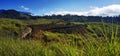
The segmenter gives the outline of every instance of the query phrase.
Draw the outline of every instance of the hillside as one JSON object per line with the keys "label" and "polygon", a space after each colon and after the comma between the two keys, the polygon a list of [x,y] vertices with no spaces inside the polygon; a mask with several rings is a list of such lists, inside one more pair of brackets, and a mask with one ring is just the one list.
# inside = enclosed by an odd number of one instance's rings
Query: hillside
{"label": "hillside", "polygon": [[[120,40],[120,31],[120,26],[116,24],[107,23],[101,22],[87,22],[83,23],[77,22],[77,26],[73,24],[70,25],[70,24],[65,25],[65,23],[56,24],[52,23],[57,21],[54,21],[44,20],[43,19],[44,23],[40,21],[36,20],[28,21],[13,19],[1,18],[0,21],[0,56],[10,56],[8,55],[15,56],[28,56],[26,55],[33,56],[68,56],[88,56],[108,56],[112,55],[119,56]],[[25,26],[29,26],[33,28],[34,28],[32,33],[29,35],[28,36],[29,38],[32,34],[32,38],[30,38],[30,39],[26,37],[25,39],[21,39],[20,34],[21,34],[20,32],[25,30],[23,30]],[[78,33],[70,33],[75,30],[77,32],[79,31],[77,30],[83,31],[83,30],[87,28],[85,27],[86,28],[82,28],[83,24],[87,24],[87,27],[90,31],[85,34],[85,35]],[[69,35],[68,33],[63,33],[65,31],[70,31]],[[41,29],[43,30],[47,30],[45,31],[41,31]],[[63,32],[59,32],[59,31],[63,31]],[[49,21],[49,23],[45,23],[48,22]],[[36,21],[37,23],[37,24],[35,23]],[[81,27],[78,26],[80,25]],[[76,23],[75,21],[74,23]],[[35,38],[37,39],[34,39]]]}
{"label": "hillside", "polygon": [[[33,16],[28,13],[24,12],[19,12],[15,10],[11,10],[5,11],[7,10],[1,10],[0,13],[1,17],[0,15],[0,56],[102,56],[119,56],[120,52],[120,34],[120,25],[118,24],[119,22],[119,16],[117,17],[109,17],[91,16],[86,16],[68,15],[61,16],[61,15],[43,16]],[[33,29],[31,30],[29,32],[29,29]],[[27,30],[25,29],[30,28]],[[114,20],[112,19],[115,18]],[[100,19],[101,18],[103,19]],[[92,20],[89,20],[90,19]]]}

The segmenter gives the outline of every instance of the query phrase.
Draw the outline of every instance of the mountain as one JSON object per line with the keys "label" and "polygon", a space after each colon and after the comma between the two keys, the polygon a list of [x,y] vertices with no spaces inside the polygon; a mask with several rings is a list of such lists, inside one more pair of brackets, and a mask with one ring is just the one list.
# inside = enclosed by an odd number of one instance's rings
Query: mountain
{"label": "mountain", "polygon": [[4,12],[6,10],[1,9],[3,10],[0,10],[0,13]]}
{"label": "mountain", "polygon": [[33,14],[29,12],[17,11],[13,9],[7,10],[1,9],[0,12],[1,13],[13,11],[14,12],[19,12],[21,14],[26,14],[30,15]]}
{"label": "mountain", "polygon": [[31,16],[32,18],[32,13],[28,12],[24,12],[18,11],[11,9],[9,10],[0,10],[0,18],[5,18],[18,19],[30,19]]}
{"label": "mountain", "polygon": [[32,13],[28,12],[25,12],[13,10],[0,10],[0,18],[9,18],[14,19],[25,20],[29,20],[33,19],[31,20],[40,19],[44,19],[42,18],[47,19],[51,19],[49,20],[53,19],[54,21],[54,19],[63,20],[67,22],[99,22],[104,21],[110,23],[119,23],[120,25],[120,16],[108,17],[110,16],[105,17],[99,16],[85,16],[71,15],[70,14],[64,15],[54,15],[50,16],[46,15],[42,16],[33,16]]}
{"label": "mountain", "polygon": [[19,11],[21,14],[32,15],[32,13],[28,12],[23,12]]}

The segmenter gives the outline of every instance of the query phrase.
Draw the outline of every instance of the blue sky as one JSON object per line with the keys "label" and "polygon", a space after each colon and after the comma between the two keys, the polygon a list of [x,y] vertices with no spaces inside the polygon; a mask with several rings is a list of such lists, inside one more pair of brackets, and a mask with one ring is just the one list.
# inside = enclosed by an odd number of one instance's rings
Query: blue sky
{"label": "blue sky", "polygon": [[46,13],[47,14],[48,12],[48,15],[51,11],[52,13],[62,11],[65,12],[65,11],[69,12],[67,11],[72,12],[76,12],[89,11],[95,7],[97,7],[101,8],[107,6],[116,4],[119,5],[120,4],[120,0],[0,0],[0,9],[14,9],[20,11],[25,11],[33,13],[38,15],[42,15]]}

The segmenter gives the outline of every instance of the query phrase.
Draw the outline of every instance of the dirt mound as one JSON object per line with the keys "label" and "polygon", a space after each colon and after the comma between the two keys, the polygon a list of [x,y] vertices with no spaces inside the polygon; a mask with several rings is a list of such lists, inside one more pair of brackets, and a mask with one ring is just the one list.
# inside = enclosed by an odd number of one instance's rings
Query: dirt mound
{"label": "dirt mound", "polygon": [[37,39],[41,40],[39,39],[45,40],[45,31],[51,32],[64,33],[70,34],[73,33],[78,33],[84,35],[86,33],[87,25],[81,25],[83,24],[79,25],[62,25],[64,24],[54,25],[45,24],[42,24],[38,25],[29,25],[25,26],[28,27],[32,29],[31,33],[28,34],[31,36],[27,37],[26,35],[27,38],[39,40]]}

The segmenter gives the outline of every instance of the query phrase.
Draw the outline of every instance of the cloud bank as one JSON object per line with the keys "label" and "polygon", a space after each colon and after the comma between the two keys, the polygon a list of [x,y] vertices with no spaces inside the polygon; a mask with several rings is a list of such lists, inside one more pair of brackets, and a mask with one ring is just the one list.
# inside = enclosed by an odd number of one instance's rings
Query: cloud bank
{"label": "cloud bank", "polygon": [[23,9],[26,10],[31,10],[29,8],[22,5],[23,6],[19,6]]}
{"label": "cloud bank", "polygon": [[68,11],[61,11],[53,12],[45,13],[45,15],[53,15],[51,14],[60,15],[58,14],[63,15],[69,14],[74,15],[78,15],[91,16],[116,16],[120,15],[120,5],[118,4],[112,4],[114,5],[105,6],[100,8],[98,7],[92,7],[92,9],[87,11],[78,12]]}

